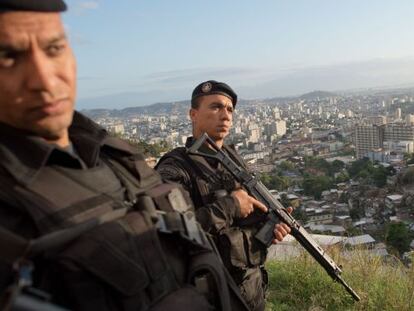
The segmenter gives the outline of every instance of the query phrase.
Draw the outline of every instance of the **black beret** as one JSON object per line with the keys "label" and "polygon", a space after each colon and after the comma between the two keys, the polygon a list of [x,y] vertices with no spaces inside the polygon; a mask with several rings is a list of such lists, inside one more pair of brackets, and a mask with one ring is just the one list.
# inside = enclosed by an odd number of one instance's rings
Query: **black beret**
{"label": "black beret", "polygon": [[200,83],[194,90],[193,89],[191,103],[193,108],[195,105],[195,99],[200,98],[198,97],[216,94],[218,94],[226,96],[232,99],[233,107],[235,107],[237,102],[237,94],[233,91],[231,87],[225,83],[216,81],[214,80],[211,80]]}
{"label": "black beret", "polygon": [[27,11],[48,12],[61,12],[66,11],[67,7],[63,0],[0,0],[0,12],[15,11]]}

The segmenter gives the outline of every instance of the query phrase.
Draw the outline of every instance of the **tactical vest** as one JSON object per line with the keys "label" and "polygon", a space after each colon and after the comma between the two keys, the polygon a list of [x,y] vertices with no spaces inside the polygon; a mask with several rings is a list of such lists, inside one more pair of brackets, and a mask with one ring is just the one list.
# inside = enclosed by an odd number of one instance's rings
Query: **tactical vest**
{"label": "tactical vest", "polygon": [[[0,181],[0,200],[19,208],[29,215],[39,232],[39,239],[28,241],[0,227],[0,259],[10,264],[29,259],[34,261],[37,274],[35,285],[52,293],[55,302],[76,310],[213,310],[247,310],[246,306],[212,250],[211,244],[200,228],[191,209],[191,203],[180,188],[175,185],[163,184],[157,174],[147,166],[142,156],[137,153],[130,154],[106,146],[102,153],[104,165],[80,179],[79,174],[66,169],[45,167],[30,186],[19,185],[2,177]],[[127,191],[127,200],[116,194],[116,185],[109,185],[111,195],[87,181],[110,173],[105,166],[116,174],[122,185]]]}
{"label": "tactical vest", "polygon": [[[235,219],[233,225],[220,234],[215,240],[217,247],[226,266],[232,274],[238,284],[237,276],[241,270],[248,268],[257,267],[263,265],[266,259],[267,249],[260,243],[254,237],[258,229],[263,223],[263,216],[255,213],[244,219]],[[175,149],[161,158],[157,166],[163,161],[168,158],[172,158],[179,163],[186,170],[190,177],[192,186],[191,196],[196,208],[214,203],[219,196],[229,194],[240,186],[234,179],[229,172],[225,171],[218,173],[212,169],[207,160],[200,156],[186,154],[186,148],[181,147]],[[231,148],[224,146],[225,150],[232,158],[236,162],[243,167],[245,166],[236,153]]]}

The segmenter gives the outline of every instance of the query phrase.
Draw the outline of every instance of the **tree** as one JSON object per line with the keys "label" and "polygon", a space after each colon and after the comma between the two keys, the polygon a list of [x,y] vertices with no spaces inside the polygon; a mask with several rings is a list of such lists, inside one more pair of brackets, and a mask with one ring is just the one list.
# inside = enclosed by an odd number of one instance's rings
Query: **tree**
{"label": "tree", "polygon": [[303,185],[304,193],[307,195],[313,195],[316,199],[320,199],[321,198],[321,194],[324,190],[328,190],[332,187],[332,183],[331,179],[327,176],[318,176],[308,175],[304,177]]}
{"label": "tree", "polygon": [[324,159],[316,157],[306,157],[305,160],[305,167],[307,168],[311,168],[316,169],[325,173],[326,175],[333,176],[332,170],[331,168],[331,164]]}
{"label": "tree", "polygon": [[150,144],[144,141],[135,142],[133,141],[129,141],[132,145],[136,146],[138,150],[147,156],[159,157],[162,152],[165,152],[171,149],[171,148],[166,141],[162,141],[159,143]]}
{"label": "tree", "polygon": [[380,188],[385,186],[387,181],[387,173],[386,169],[382,166],[380,165],[379,167],[375,168],[371,176],[375,185]]}
{"label": "tree", "polygon": [[337,176],[335,180],[336,183],[340,183],[348,181],[350,178],[347,172],[345,171],[341,171],[343,172],[340,172]]}
{"label": "tree", "polygon": [[306,224],[307,220],[308,222],[308,217],[304,209],[305,208],[300,207],[293,209],[292,215],[296,220],[300,220],[302,224]]}
{"label": "tree", "polygon": [[398,223],[394,224],[389,224],[386,236],[386,241],[389,246],[391,246],[398,251],[400,255],[409,250],[410,240],[409,233],[408,229],[404,223]]}
{"label": "tree", "polygon": [[[363,158],[352,163],[350,167],[348,169],[349,174],[352,178],[358,175],[369,175],[370,171],[372,171],[373,167],[373,163],[367,158]],[[365,171],[364,172],[364,173],[361,172]]]}
{"label": "tree", "polygon": [[260,175],[260,179],[263,184],[268,188],[273,189],[272,181],[272,177],[268,174],[267,173],[263,173]]}
{"label": "tree", "polygon": [[291,184],[291,181],[289,177],[285,176],[279,176],[277,175],[273,177],[273,182],[274,188],[280,191],[284,191],[284,190],[288,189]]}
{"label": "tree", "polygon": [[342,161],[338,160],[334,160],[331,164],[331,170],[333,174],[332,175],[335,173],[339,172],[345,167],[345,163]]}
{"label": "tree", "polygon": [[274,189],[281,191],[286,190],[291,184],[290,178],[286,176],[281,176],[274,174],[275,175],[270,175],[266,173],[260,174],[260,178],[263,183],[267,188]]}
{"label": "tree", "polygon": [[282,161],[279,165],[279,167],[278,168],[283,171],[291,171],[295,169],[295,167],[293,163],[289,161]]}
{"label": "tree", "polygon": [[406,185],[414,183],[414,169],[413,167],[409,167],[411,168],[408,168],[404,175],[402,176],[401,181],[404,185]]}
{"label": "tree", "polygon": [[349,211],[351,219],[355,221],[361,219],[365,214],[365,212],[359,205],[353,208]]}
{"label": "tree", "polygon": [[289,201],[286,193],[282,193],[280,197],[280,201],[284,207],[288,207],[290,206],[290,202]]}

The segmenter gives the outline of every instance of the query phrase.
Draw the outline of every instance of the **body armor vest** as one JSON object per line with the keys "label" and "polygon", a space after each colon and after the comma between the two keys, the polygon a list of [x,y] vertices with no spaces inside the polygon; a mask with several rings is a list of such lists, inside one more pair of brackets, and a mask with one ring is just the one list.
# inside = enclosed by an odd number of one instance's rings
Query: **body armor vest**
{"label": "body armor vest", "polygon": [[[231,307],[229,290],[225,275],[205,236],[195,221],[190,202],[177,186],[163,184],[157,173],[148,167],[140,154],[130,154],[108,147],[102,155],[103,162],[95,168],[82,171],[58,167],[43,167],[32,184],[26,186],[4,181],[0,190],[0,199],[25,211],[33,221],[40,237],[50,237],[52,247],[43,246],[35,257],[35,262],[41,262],[36,285],[52,293],[56,302],[77,310],[209,310],[213,308],[227,310],[246,310],[244,303],[240,300],[237,292],[232,291],[232,297],[238,301]],[[120,215],[112,221],[103,220],[75,239],[68,239],[63,243],[53,241],[57,232],[72,229],[96,219],[102,219],[111,214]],[[196,285],[208,276],[215,286],[209,288],[204,285],[205,293],[196,290]],[[16,252],[15,257],[24,257],[32,255],[25,250],[20,255],[18,246],[11,245],[11,249]],[[4,251],[0,258],[14,257]],[[7,239],[0,235],[0,244],[7,243]],[[215,296],[216,301],[205,299]]]}
{"label": "body armor vest", "polygon": [[[234,276],[239,275],[240,270],[248,268],[260,266],[266,261],[267,249],[253,237],[262,224],[264,217],[254,213],[246,219],[235,219],[233,225],[214,239],[226,266]],[[190,176],[192,186],[192,191],[191,195],[196,208],[214,203],[219,196],[229,194],[240,186],[234,179],[230,172],[224,170],[214,170],[207,161],[207,160],[200,156],[187,154],[185,148],[177,148],[165,155],[157,165],[170,156],[180,163]],[[225,146],[223,146],[235,161],[244,167],[246,167],[233,150]]]}

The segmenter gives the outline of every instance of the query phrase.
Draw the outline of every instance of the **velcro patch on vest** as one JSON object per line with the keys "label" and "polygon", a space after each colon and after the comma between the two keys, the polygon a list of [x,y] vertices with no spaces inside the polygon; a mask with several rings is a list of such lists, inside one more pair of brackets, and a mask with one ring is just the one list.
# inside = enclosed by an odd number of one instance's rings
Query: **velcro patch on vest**
{"label": "velcro patch on vest", "polygon": [[189,209],[187,202],[184,197],[182,191],[181,191],[177,188],[175,188],[171,190],[171,191],[168,195],[168,199],[171,204],[172,208],[177,211],[184,213],[185,212]]}

